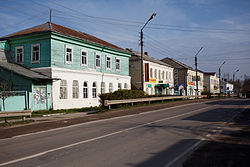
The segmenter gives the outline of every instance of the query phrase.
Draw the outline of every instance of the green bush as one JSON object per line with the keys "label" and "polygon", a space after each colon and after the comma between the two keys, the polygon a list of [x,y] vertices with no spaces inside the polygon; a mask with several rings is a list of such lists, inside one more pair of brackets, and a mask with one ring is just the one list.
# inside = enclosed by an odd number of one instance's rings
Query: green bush
{"label": "green bush", "polygon": [[207,98],[211,98],[211,94],[210,91],[203,91],[202,90],[201,95],[207,95]]}

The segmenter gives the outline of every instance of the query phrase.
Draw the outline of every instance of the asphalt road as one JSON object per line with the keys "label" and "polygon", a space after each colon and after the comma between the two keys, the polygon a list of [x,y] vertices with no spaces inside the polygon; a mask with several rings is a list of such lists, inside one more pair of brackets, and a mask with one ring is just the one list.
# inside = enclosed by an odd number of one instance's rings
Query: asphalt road
{"label": "asphalt road", "polygon": [[180,166],[187,156],[196,148],[208,139],[211,134],[218,133],[220,129],[240,111],[250,105],[250,100],[244,99],[229,99],[217,101],[187,104],[169,108],[162,108],[162,109],[144,113],[96,121],[74,125],[67,127],[14,137],[0,140],[0,166],[35,167],[33,166],[48,167],[107,167],[157,167]]}

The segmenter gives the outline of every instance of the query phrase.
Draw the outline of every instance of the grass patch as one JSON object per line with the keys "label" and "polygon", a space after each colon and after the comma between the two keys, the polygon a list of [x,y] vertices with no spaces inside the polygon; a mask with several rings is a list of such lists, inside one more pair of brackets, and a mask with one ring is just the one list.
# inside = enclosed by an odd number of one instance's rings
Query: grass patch
{"label": "grass patch", "polygon": [[63,113],[67,114],[70,113],[85,112],[93,111],[94,114],[96,110],[97,113],[100,109],[101,110],[103,109],[100,107],[84,107],[86,108],[82,108],[68,109],[52,110],[47,110],[33,111],[32,113],[32,117],[41,117],[43,115],[52,114]]}
{"label": "grass patch", "polygon": [[4,123],[0,123],[0,127],[7,127],[15,125],[24,124],[31,123],[35,121],[33,120],[24,120],[26,121],[21,120],[21,121],[10,122]]}

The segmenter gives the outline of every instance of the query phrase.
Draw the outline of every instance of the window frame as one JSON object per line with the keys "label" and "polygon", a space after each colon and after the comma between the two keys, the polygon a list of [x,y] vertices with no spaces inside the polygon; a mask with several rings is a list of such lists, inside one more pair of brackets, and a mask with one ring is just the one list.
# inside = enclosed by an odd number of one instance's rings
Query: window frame
{"label": "window frame", "polygon": [[[101,58],[101,54],[96,53],[95,58],[95,67],[97,68],[101,68]],[[99,60],[99,66],[97,66],[97,56],[99,56],[100,57]]]}
{"label": "window frame", "polygon": [[[83,99],[87,99],[88,97],[88,81],[84,81],[83,84]],[[87,83],[87,86],[84,86],[85,83]]]}
{"label": "window frame", "polygon": [[[73,47],[71,46],[67,46],[66,44],[65,51],[65,63],[68,64],[73,64]],[[72,53],[71,51],[71,61],[67,61],[67,49],[71,49]]]}
{"label": "window frame", "polygon": [[[120,58],[116,58],[115,64],[116,68],[116,71],[120,71],[121,67],[121,63]],[[117,69],[117,60],[119,60],[119,69]]]}
{"label": "window frame", "polygon": [[[36,44],[31,44],[31,64],[36,64],[36,63],[40,64],[40,44],[38,43]],[[38,46],[39,50],[38,51],[39,55],[38,56],[38,60],[33,61],[33,47],[35,47]]]}
{"label": "window frame", "polygon": [[[79,99],[79,81],[77,80],[73,80],[72,83],[72,99]],[[74,81],[77,81],[77,85],[74,85]],[[75,95],[77,96],[74,96]]]}
{"label": "window frame", "polygon": [[101,94],[106,93],[106,86],[105,82],[101,82]]}
{"label": "window frame", "polygon": [[113,83],[111,81],[109,84],[109,93],[112,93],[113,91]]}
{"label": "window frame", "polygon": [[[82,48],[80,54],[81,52],[81,66],[88,66],[88,54],[87,50],[83,49]],[[83,57],[82,53],[85,52],[86,53],[85,57],[86,55],[86,64],[83,64]]]}
{"label": "window frame", "polygon": [[[111,70],[112,66],[111,67],[112,63],[112,59],[111,56],[106,56],[106,68],[107,70]],[[108,66],[108,58],[110,58],[109,67]]]}
{"label": "window frame", "polygon": [[[18,63],[18,64],[23,64],[24,63],[24,46],[17,46],[17,47],[15,47],[15,57],[16,57],[16,63]],[[21,62],[17,61],[18,59],[17,59],[17,51],[18,49],[22,49],[22,61]],[[19,57],[20,57],[20,56]],[[20,58],[19,58],[20,59]]]}
{"label": "window frame", "polygon": [[[92,85],[92,98],[97,98],[97,82],[93,82]],[[95,83],[95,88],[94,86]]]}
{"label": "window frame", "polygon": [[[60,85],[59,89],[60,87],[59,93],[60,91],[59,98],[60,99],[67,99],[68,97],[68,92],[67,88],[68,84],[67,86],[67,80],[62,80],[60,81]],[[62,82],[65,81],[66,84],[64,85],[62,85]],[[61,94],[62,94],[61,91],[62,89],[63,93],[65,93],[62,97]]]}

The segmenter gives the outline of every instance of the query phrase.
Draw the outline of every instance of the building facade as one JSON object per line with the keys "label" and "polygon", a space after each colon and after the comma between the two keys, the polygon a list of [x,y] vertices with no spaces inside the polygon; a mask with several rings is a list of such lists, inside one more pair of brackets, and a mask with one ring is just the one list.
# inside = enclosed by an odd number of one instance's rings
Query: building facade
{"label": "building facade", "polygon": [[[173,95],[174,93],[173,69],[171,66],[152,57],[148,56],[147,52],[146,54],[143,55],[143,85],[143,91],[150,95],[162,94],[165,95]],[[130,59],[130,72],[132,88],[137,89],[142,89],[141,86],[141,58],[140,53],[130,50],[132,54],[132,55]]]}
{"label": "building facade", "polygon": [[[185,95],[189,96],[196,95],[196,73],[195,69],[180,62],[171,58],[165,57],[167,58],[162,59],[161,61],[172,66],[174,69],[174,82],[175,94],[180,95]],[[203,92],[204,80],[204,73],[199,70],[197,71],[198,81],[198,95],[201,95],[202,90]]]}
{"label": "building facade", "polygon": [[204,90],[206,90],[213,94],[219,94],[219,79],[216,75],[216,72],[205,72],[204,75]]}
{"label": "building facade", "polygon": [[98,94],[103,93],[112,92],[119,89],[130,89],[129,62],[130,52],[107,42],[85,33],[74,30],[63,26],[48,22],[4,37],[1,40],[6,40],[11,50],[9,58],[15,61],[15,62],[32,70],[46,75],[54,79],[52,83],[52,101],[53,109],[60,109],[77,108],[95,106],[99,106],[99,101]]}

